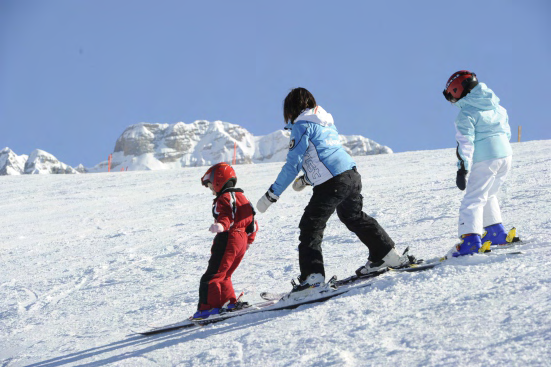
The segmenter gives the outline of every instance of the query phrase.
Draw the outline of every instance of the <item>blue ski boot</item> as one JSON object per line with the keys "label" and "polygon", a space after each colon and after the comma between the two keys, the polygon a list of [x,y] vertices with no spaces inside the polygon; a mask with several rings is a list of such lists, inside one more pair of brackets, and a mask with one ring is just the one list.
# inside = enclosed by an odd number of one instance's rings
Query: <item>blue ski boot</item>
{"label": "blue ski boot", "polygon": [[211,308],[213,309],[205,310],[199,310],[192,316],[188,319],[192,320],[201,320],[206,319],[212,315],[218,315],[220,312],[220,308]]}
{"label": "blue ski boot", "polygon": [[250,307],[249,303],[248,302],[240,301],[239,300],[235,303],[229,303],[226,308],[226,310],[230,312],[239,310]]}
{"label": "blue ski boot", "polygon": [[477,234],[466,234],[461,236],[461,242],[453,247],[449,253],[451,256],[456,257],[478,253],[481,249],[482,245],[481,236]]}
{"label": "blue ski boot", "polygon": [[507,238],[508,234],[505,229],[501,222],[487,227],[485,227],[485,232],[482,237],[482,241],[491,241],[491,245],[504,245],[508,243]]}

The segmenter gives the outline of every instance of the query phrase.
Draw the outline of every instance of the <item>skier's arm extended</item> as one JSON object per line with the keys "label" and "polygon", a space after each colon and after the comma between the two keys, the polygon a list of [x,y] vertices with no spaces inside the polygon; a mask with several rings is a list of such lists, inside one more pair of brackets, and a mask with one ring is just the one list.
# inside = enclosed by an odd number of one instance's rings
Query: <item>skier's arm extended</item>
{"label": "skier's arm extended", "polygon": [[216,202],[214,210],[217,215],[216,223],[222,224],[224,231],[228,231],[234,222],[234,209],[236,204],[230,193],[224,193]]}
{"label": "skier's arm extended", "polygon": [[293,126],[290,139],[289,152],[288,152],[286,161],[276,180],[265,194],[261,197],[257,203],[257,209],[262,213],[266,211],[269,206],[277,201],[279,197],[295,178],[302,168],[302,161],[309,144],[309,133],[310,131],[308,123],[298,123]]}
{"label": "skier's arm extended", "polygon": [[469,115],[462,111],[458,116],[455,122],[456,130],[457,151],[456,151],[459,162],[457,163],[458,169],[463,169],[470,172],[474,151],[474,142],[475,134],[474,119]]}

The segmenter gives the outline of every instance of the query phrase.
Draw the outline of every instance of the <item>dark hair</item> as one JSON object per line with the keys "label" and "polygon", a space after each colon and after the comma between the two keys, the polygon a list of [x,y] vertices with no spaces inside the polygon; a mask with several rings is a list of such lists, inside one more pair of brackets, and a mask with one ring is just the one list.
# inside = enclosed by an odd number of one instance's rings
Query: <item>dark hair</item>
{"label": "dark hair", "polygon": [[284,100],[283,113],[285,122],[293,122],[305,109],[312,108],[318,106],[314,97],[308,90],[304,88],[299,87],[291,90]]}

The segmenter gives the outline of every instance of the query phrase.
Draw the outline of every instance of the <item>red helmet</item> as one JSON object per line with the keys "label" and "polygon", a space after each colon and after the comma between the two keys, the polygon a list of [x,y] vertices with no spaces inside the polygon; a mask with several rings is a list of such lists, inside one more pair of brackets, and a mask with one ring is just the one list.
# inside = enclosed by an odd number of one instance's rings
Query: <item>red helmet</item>
{"label": "red helmet", "polygon": [[224,162],[213,165],[213,166],[208,169],[201,179],[202,186],[208,187],[208,182],[212,183],[214,191],[218,193],[221,191],[228,182],[233,181],[233,186],[237,183],[237,178],[234,170],[231,165]]}
{"label": "red helmet", "polygon": [[467,95],[478,83],[478,81],[475,73],[466,70],[462,70],[455,73],[449,78],[443,93],[446,99],[450,102],[454,103]]}

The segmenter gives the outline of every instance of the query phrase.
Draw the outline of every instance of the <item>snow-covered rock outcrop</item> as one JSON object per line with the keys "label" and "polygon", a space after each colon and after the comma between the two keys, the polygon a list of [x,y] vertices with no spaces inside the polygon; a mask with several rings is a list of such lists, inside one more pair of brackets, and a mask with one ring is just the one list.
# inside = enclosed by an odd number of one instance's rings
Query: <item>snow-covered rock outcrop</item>
{"label": "snow-covered rock outcrop", "polygon": [[264,136],[255,137],[255,151],[253,157],[253,162],[258,163],[278,162],[285,161],[289,148],[289,142],[290,132],[285,130],[279,130]]}
{"label": "snow-covered rock outcrop", "polygon": [[352,156],[358,156],[380,154],[388,154],[393,153],[392,149],[386,146],[381,145],[370,139],[364,137],[360,135],[351,135],[347,136],[343,135],[340,135],[340,139],[343,146],[346,151]]}
{"label": "snow-covered rock outcrop", "polygon": [[23,155],[19,156],[15,154],[12,150],[7,147],[0,151],[0,175],[19,175],[24,173],[25,162],[27,161],[28,155]]}
{"label": "snow-covered rock outcrop", "polygon": [[[112,158],[112,169],[147,170],[179,168],[186,166],[201,166],[223,161],[232,161],[234,152],[234,144],[236,144],[236,164],[251,163],[255,148],[254,136],[245,129],[237,125],[219,121],[211,122],[201,120],[188,124],[181,122],[174,124],[157,124],[145,123],[133,125],[127,128],[117,140]],[[90,171],[104,171],[106,167],[104,161]]]}
{"label": "snow-covered rock outcrop", "polygon": [[73,174],[78,173],[75,169],[59,161],[56,157],[51,154],[39,149],[35,149],[29,156],[25,164],[24,173],[27,174]]}
{"label": "snow-covered rock outcrop", "polygon": [[[253,158],[253,163],[268,162],[274,162],[285,161],[287,154],[290,135],[290,131],[283,130],[279,130],[273,133],[255,138],[256,146],[255,152]],[[350,135],[352,136],[339,135],[341,143],[346,151],[353,156],[359,156],[377,154],[389,154],[394,152],[389,147],[378,144],[372,140],[359,135]]]}
{"label": "snow-covered rock outcrop", "polygon": [[[234,146],[236,146],[236,164],[276,162],[285,161],[288,149],[290,131],[279,130],[267,135],[256,137],[244,128],[238,125],[220,121],[211,122],[203,120],[187,124],[182,122],[174,124],[142,123],[128,127],[117,140],[112,158],[111,169],[115,171],[121,170],[149,170],[178,168],[188,166],[202,166],[214,164],[222,161],[233,162]],[[342,146],[352,155],[363,155],[392,153],[391,149],[359,135],[341,137]],[[99,172],[107,170],[107,162],[103,162],[88,170],[90,172]]]}
{"label": "snow-covered rock outcrop", "polygon": [[[237,164],[284,162],[287,156],[290,131],[279,130],[267,135],[256,137],[244,128],[238,125],[220,121],[211,122],[203,120],[187,123],[179,122],[174,124],[144,123],[129,126],[116,141],[111,164],[111,171],[130,170],[151,170],[172,169],[190,166],[206,166],[221,162],[233,162],[235,146],[235,160]],[[104,161],[91,168],[80,166],[73,168],[61,162],[54,156],[42,150],[35,150],[28,156],[24,155],[18,156],[7,147],[0,152],[0,175],[31,174],[67,174],[108,171],[108,162]],[[345,150],[353,156],[392,153],[392,150],[360,135],[345,136],[341,134],[340,138]]]}
{"label": "snow-covered rock outcrop", "polygon": [[[18,156],[10,149],[6,147],[0,153],[0,175],[42,174],[74,174],[79,172],[66,164],[59,161],[56,157],[49,153],[38,149],[34,150],[29,156],[25,155]],[[84,166],[80,168],[84,170]]]}

